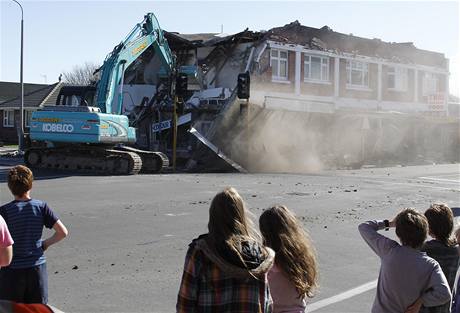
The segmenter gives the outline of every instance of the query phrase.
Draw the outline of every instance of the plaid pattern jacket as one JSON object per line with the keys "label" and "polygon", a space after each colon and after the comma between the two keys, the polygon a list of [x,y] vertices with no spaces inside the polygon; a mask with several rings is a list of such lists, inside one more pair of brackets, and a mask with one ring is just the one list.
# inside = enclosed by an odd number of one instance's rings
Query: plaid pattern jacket
{"label": "plaid pattern jacket", "polygon": [[267,274],[274,261],[274,251],[267,249],[268,255],[262,263],[249,274],[248,270],[236,266],[228,262],[210,248],[205,239],[199,238],[191,242],[186,256],[183,274],[176,307],[176,313],[271,313],[273,305],[268,285]]}
{"label": "plaid pattern jacket", "polygon": [[[422,248],[422,251],[426,252],[428,256],[436,260],[439,264],[448,282],[451,289],[452,290],[454,286],[454,282],[459,264],[459,259],[458,246],[447,246],[441,242],[437,240],[432,240],[426,242]],[[452,311],[450,309],[451,303],[446,303],[445,305],[433,307],[422,307],[419,313],[449,313]]]}

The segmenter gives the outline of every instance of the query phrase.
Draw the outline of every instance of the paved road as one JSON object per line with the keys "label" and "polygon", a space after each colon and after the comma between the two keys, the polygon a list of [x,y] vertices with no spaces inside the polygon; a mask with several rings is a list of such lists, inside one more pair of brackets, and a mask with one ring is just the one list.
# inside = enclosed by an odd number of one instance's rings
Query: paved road
{"label": "paved road", "polygon": [[[391,218],[402,207],[414,207],[424,210],[432,201],[443,201],[452,206],[460,206],[459,165],[437,165],[412,167],[325,172],[308,175],[252,174],[208,174],[146,175],[122,177],[69,176],[40,173],[34,185],[33,196],[47,201],[69,228],[71,235],[65,242],[53,247],[47,252],[51,303],[68,312],[173,312],[186,249],[191,239],[206,231],[208,208],[213,195],[225,186],[234,186],[240,191],[256,218],[271,204],[282,203],[293,209],[309,231],[317,247],[321,273],[321,288],[318,295],[310,301],[313,312],[369,312],[375,290],[371,288],[378,274],[379,260],[364,243],[357,232],[357,223],[374,218]],[[6,166],[0,166],[0,202],[7,202],[10,198],[5,181]]]}

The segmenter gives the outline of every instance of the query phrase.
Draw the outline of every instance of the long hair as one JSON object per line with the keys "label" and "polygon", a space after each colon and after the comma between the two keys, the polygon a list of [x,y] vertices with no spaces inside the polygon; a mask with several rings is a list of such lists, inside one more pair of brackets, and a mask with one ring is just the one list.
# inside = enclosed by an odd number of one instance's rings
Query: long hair
{"label": "long hair", "polygon": [[216,195],[213,199],[210,206],[209,213],[208,232],[209,230],[208,238],[211,244],[215,247],[222,244],[227,244],[228,247],[236,252],[241,258],[239,246],[243,240],[250,240],[259,241],[257,234],[249,217],[249,213],[246,209],[242,198],[235,189],[231,187],[227,187]]}
{"label": "long hair", "polygon": [[278,205],[268,209],[260,216],[259,223],[261,233],[265,244],[275,251],[275,264],[280,267],[292,282],[293,282],[300,297],[304,298],[305,296],[314,297],[314,291],[318,285],[318,273],[316,255],[314,247],[308,235],[303,229],[301,225],[293,214],[284,206]]}

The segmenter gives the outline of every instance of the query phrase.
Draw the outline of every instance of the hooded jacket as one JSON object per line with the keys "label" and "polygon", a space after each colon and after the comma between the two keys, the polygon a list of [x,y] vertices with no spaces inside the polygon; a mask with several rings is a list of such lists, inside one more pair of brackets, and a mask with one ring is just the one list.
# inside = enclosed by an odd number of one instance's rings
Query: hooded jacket
{"label": "hooded jacket", "polygon": [[269,248],[263,246],[256,241],[242,240],[238,248],[238,253],[227,247],[225,243],[217,244],[210,244],[207,235],[203,235],[192,241],[190,245],[186,256],[183,274],[176,307],[178,313],[189,312],[205,313],[209,312],[230,313],[259,313],[272,312],[272,301],[268,287],[267,274],[274,262],[274,252]]}

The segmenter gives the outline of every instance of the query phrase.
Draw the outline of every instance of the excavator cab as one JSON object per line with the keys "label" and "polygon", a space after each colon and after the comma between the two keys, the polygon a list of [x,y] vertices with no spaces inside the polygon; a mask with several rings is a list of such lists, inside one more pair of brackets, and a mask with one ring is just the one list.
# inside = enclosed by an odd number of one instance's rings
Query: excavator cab
{"label": "excavator cab", "polygon": [[91,107],[96,106],[95,101],[96,87],[92,86],[63,86],[60,90],[56,103],[57,106],[72,106],[70,107],[82,106]]}

